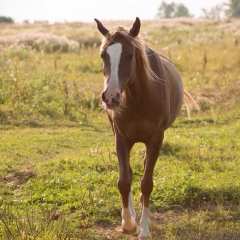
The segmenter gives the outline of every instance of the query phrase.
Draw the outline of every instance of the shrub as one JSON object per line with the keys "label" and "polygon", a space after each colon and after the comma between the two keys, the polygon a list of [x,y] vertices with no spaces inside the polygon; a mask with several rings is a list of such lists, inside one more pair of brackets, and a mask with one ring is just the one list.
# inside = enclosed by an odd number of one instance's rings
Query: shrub
{"label": "shrub", "polygon": [[53,34],[40,32],[36,33],[32,32],[33,33],[19,34],[11,36],[1,37],[0,38],[0,45],[8,46],[21,47],[29,47],[38,51],[41,51],[49,53],[58,52],[77,52],[79,49],[79,43],[76,41],[71,40],[63,36],[58,36]]}
{"label": "shrub", "polygon": [[0,16],[0,23],[14,23],[14,20],[10,17],[4,16]]}

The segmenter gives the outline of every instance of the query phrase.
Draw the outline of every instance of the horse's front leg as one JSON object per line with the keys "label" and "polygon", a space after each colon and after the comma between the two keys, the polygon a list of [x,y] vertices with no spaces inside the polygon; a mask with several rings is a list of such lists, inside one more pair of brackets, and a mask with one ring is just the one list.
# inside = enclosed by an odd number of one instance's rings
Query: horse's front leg
{"label": "horse's front leg", "polygon": [[144,165],[144,173],[143,177],[141,181],[141,190],[142,194],[141,198],[142,204],[142,212],[140,222],[140,227],[139,240],[141,240],[145,239],[150,236],[150,231],[149,226],[150,222],[150,218],[149,201],[151,193],[153,189],[153,175],[154,169],[159,153],[163,140],[164,136],[164,132],[163,132],[159,135],[154,137],[150,142],[146,144],[146,153]]}
{"label": "horse's front leg", "polygon": [[129,162],[129,154],[133,144],[128,141],[117,133],[116,134],[116,149],[119,162],[119,174],[118,187],[121,195],[122,201],[122,231],[128,233],[130,233],[136,231],[136,219],[135,221],[136,215],[133,206],[132,202],[131,191],[132,173]]}

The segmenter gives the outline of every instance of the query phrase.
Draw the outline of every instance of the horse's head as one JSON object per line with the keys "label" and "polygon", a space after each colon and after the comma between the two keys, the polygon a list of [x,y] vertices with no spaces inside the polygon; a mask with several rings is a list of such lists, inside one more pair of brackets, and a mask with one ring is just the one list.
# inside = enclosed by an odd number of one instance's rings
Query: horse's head
{"label": "horse's head", "polygon": [[133,43],[135,38],[138,36],[140,29],[141,24],[139,18],[136,19],[130,31],[127,31],[120,27],[114,34],[110,34],[108,30],[99,20],[95,19],[99,32],[104,36],[104,40],[101,49],[101,56],[103,63],[103,70],[105,78],[105,85],[104,90],[102,94],[102,99],[107,108],[113,109],[119,106],[121,102],[122,95],[127,85],[135,73],[136,71],[136,64],[135,51],[136,49]]}

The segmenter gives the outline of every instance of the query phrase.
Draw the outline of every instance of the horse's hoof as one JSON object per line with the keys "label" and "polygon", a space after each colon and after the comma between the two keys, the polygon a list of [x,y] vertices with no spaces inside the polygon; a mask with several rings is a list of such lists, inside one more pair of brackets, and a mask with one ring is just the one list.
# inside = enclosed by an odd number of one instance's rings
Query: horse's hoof
{"label": "horse's hoof", "polygon": [[137,232],[137,225],[135,219],[132,218],[131,221],[126,222],[124,221],[123,221],[121,226],[122,230],[123,233],[128,234],[133,234]]}
{"label": "horse's hoof", "polygon": [[151,236],[146,237],[148,236],[138,236],[138,240],[147,240],[152,239]]}
{"label": "horse's hoof", "polygon": [[131,235],[129,234],[133,235],[131,234],[137,234],[137,226],[130,229],[128,229],[130,228],[126,229],[121,226],[120,226],[116,228],[116,231],[124,234]]}
{"label": "horse's hoof", "polygon": [[126,234],[133,234],[137,232],[137,225],[136,224],[134,225],[130,226],[132,227],[127,227],[127,228],[123,226],[122,227],[122,232]]}
{"label": "horse's hoof", "polygon": [[147,240],[152,239],[152,236],[150,232],[146,233],[141,233],[143,232],[138,231],[138,240]]}

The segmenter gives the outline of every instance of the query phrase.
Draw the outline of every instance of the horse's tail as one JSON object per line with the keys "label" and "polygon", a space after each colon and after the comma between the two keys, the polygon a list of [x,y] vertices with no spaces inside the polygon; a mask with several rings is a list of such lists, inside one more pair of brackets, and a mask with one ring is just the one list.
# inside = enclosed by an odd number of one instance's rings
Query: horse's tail
{"label": "horse's tail", "polygon": [[186,108],[188,119],[191,119],[191,111],[194,110],[199,111],[201,110],[199,105],[193,97],[188,91],[184,90],[184,104]]}

